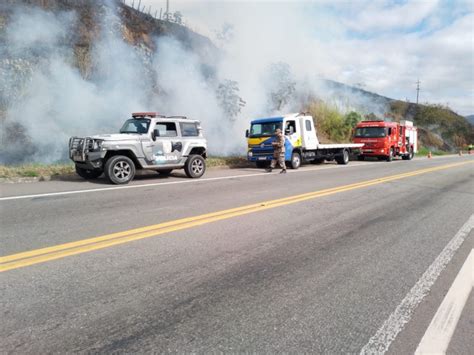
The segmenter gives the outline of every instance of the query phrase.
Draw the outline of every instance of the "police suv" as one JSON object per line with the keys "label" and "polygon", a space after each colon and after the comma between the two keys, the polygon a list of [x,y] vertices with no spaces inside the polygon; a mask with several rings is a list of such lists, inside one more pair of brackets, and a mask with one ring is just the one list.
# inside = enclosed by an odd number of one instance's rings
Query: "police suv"
{"label": "police suv", "polygon": [[106,134],[87,137],[71,137],[69,141],[69,157],[75,164],[77,174],[86,179],[96,179],[103,173],[112,184],[128,184],[134,177],[137,169],[145,169],[154,170],[161,174],[169,174],[175,169],[183,169],[189,178],[199,178],[206,172],[207,142],[203,135],[202,129],[199,121],[189,119],[183,116],[164,116],[154,112],[140,112],[132,114],[131,118],[125,121],[118,134]]}

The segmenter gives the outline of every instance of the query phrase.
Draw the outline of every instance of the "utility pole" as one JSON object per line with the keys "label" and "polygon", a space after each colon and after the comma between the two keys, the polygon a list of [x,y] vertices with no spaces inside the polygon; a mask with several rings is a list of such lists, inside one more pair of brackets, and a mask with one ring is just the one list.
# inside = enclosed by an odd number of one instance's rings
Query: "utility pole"
{"label": "utility pole", "polygon": [[419,102],[419,95],[420,87],[420,83],[421,83],[419,79],[418,79],[416,83],[417,84],[417,88],[416,90],[417,92],[416,101],[417,106]]}

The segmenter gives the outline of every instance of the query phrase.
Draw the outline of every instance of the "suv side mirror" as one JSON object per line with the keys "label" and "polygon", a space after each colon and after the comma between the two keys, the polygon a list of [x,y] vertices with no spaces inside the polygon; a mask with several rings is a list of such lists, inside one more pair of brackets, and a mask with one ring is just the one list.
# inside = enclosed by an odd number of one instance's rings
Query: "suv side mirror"
{"label": "suv side mirror", "polygon": [[245,135],[246,138],[250,137],[249,136],[249,131],[247,128]]}
{"label": "suv side mirror", "polygon": [[152,140],[155,141],[157,137],[161,136],[160,135],[159,131],[158,129],[154,129],[152,132]]}

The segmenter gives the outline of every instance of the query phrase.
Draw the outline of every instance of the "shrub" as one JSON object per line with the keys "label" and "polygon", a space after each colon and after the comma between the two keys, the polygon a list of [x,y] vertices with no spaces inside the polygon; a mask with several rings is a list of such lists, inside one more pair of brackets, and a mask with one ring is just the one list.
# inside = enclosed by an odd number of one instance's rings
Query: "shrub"
{"label": "shrub", "polygon": [[335,107],[328,104],[322,101],[315,101],[310,104],[307,110],[313,117],[316,126],[319,132],[320,137],[328,137],[331,142],[346,142],[350,140],[353,128],[363,119],[362,115],[354,111],[348,113],[344,115]]}

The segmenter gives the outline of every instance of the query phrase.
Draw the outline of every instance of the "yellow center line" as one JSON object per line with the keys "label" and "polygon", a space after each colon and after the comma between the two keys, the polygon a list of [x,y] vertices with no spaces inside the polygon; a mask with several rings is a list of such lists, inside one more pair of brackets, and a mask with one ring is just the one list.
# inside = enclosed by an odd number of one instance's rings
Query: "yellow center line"
{"label": "yellow center line", "polygon": [[279,199],[271,200],[239,207],[171,221],[153,225],[105,235],[57,245],[49,247],[8,255],[0,258],[0,272],[70,256],[129,242],[173,232],[243,215],[283,206],[333,194],[380,184],[413,176],[461,166],[474,162],[470,161],[439,166],[390,176],[383,177],[342,186],[315,191]]}

